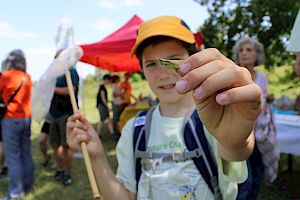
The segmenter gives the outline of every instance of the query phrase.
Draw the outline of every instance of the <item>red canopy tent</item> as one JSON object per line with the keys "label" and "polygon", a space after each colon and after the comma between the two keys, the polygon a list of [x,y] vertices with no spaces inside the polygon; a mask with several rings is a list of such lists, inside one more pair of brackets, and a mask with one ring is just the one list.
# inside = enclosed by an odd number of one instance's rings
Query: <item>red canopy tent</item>
{"label": "red canopy tent", "polygon": [[84,55],[80,60],[81,61],[109,71],[116,72],[121,72],[119,71],[128,72],[133,72],[140,71],[140,69],[138,61],[135,57],[131,58],[130,55],[130,51],[134,44],[136,37],[138,26],[144,21],[135,14],[128,22],[119,29],[102,40],[93,44],[79,45],[83,49]]}
{"label": "red canopy tent", "polygon": [[[139,63],[136,57],[130,57],[130,51],[134,44],[136,38],[137,32],[139,25],[144,21],[135,14],[128,22],[116,31],[111,34],[102,40],[98,42],[90,44],[79,45],[83,50],[84,56],[79,60],[81,61],[112,72],[135,72],[140,71]],[[202,43],[202,37],[200,33],[195,33],[195,38],[197,42],[198,47],[200,47]]]}

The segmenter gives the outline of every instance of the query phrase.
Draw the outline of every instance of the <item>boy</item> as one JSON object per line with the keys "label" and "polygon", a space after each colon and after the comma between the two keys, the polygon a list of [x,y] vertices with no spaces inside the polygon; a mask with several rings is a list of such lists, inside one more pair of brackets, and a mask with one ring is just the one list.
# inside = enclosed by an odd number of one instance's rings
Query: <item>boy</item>
{"label": "boy", "polygon": [[[163,16],[147,21],[139,27],[137,39],[132,51],[138,58],[150,87],[159,100],[159,104],[153,112],[147,151],[167,153],[184,152],[186,148],[182,136],[182,130],[186,116],[196,108],[204,126],[205,134],[213,156],[217,164],[219,185],[224,199],[235,199],[237,194],[237,183],[245,180],[247,176],[247,169],[244,161],[251,154],[254,142],[252,132],[255,121],[261,110],[261,92],[258,86],[254,84],[248,71],[236,65],[215,49],[209,49],[196,53],[195,40],[192,33],[183,21],[177,17]],[[116,151],[119,166],[115,177],[106,159],[103,147],[91,125],[86,120],[82,114],[78,113],[69,118],[67,128],[69,145],[74,149],[79,150],[79,141],[86,141],[99,187],[105,199],[181,199],[185,198],[196,199],[215,199],[192,160],[180,162],[165,162],[155,168],[149,169],[143,169],[138,185],[138,191],[136,186],[135,171],[135,157],[133,151],[133,139],[134,119],[130,120],[123,129]],[[156,61],[160,58],[174,60],[183,60],[178,73],[174,70],[162,66]]]}

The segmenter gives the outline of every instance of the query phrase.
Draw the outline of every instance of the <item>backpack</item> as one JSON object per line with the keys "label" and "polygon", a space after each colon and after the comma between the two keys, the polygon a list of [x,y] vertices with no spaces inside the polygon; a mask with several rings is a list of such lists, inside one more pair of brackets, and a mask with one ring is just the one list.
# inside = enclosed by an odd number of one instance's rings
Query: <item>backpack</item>
{"label": "backpack", "polygon": [[[219,187],[218,180],[218,174],[216,164],[211,155],[209,150],[208,143],[205,136],[202,123],[200,119],[196,110],[193,111],[190,118],[187,121],[184,130],[184,140],[188,151],[180,153],[164,153],[146,152],[146,148],[149,137],[152,114],[155,108],[156,107],[152,107],[149,111],[145,110],[138,113],[135,119],[134,124],[133,149],[134,147],[135,163],[136,185],[138,190],[138,185],[142,171],[142,167],[149,168],[157,166],[162,162],[170,161],[172,160],[178,162],[192,159],[196,167],[199,171],[204,179],[210,190],[213,193],[216,200],[222,200],[222,195]],[[160,157],[159,161],[153,162],[146,162],[150,159],[156,159]]]}
{"label": "backpack", "polygon": [[[158,166],[162,162],[170,161],[172,160],[178,162],[192,159],[196,167],[199,171],[214,196],[215,200],[222,200],[222,195],[219,187],[217,166],[211,155],[206,137],[203,129],[203,125],[196,110],[191,113],[185,124],[184,131],[184,141],[188,150],[181,153],[172,153],[174,154],[164,153],[146,152],[147,143],[149,139],[152,114],[155,108],[153,106],[149,111],[145,110],[140,112],[137,114],[134,122],[133,139],[133,150],[135,157],[135,163],[136,187],[138,191],[138,185],[142,171],[142,165],[147,168]],[[249,174],[247,180],[241,184],[238,184],[238,189],[237,200],[241,200],[250,198],[255,200],[258,193],[259,192],[252,189],[253,181]],[[160,157],[159,161],[153,162],[146,162],[142,159],[156,159]],[[250,168],[249,160],[247,160],[248,173]]]}

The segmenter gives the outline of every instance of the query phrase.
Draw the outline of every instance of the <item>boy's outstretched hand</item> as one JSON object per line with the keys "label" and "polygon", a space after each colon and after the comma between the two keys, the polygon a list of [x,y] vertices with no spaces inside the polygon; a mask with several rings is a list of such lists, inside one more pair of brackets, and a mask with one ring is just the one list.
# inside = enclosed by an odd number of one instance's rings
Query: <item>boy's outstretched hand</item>
{"label": "boy's outstretched hand", "polygon": [[176,88],[178,92],[185,93],[192,91],[196,106],[201,119],[207,129],[222,145],[232,147],[237,147],[243,144],[252,131],[258,116],[262,109],[261,94],[260,88],[253,82],[249,71],[245,68],[237,66],[234,62],[224,56],[216,49],[207,49],[190,56],[180,67],[179,73],[182,75],[182,79],[176,83]]}
{"label": "boy's outstretched hand", "polygon": [[92,126],[86,119],[83,114],[78,111],[73,115],[68,118],[67,127],[67,142],[70,148],[75,151],[81,151],[80,142],[86,142],[87,144],[87,149],[89,154],[91,158],[95,158],[97,156],[104,156],[104,149],[102,144],[97,133]]}

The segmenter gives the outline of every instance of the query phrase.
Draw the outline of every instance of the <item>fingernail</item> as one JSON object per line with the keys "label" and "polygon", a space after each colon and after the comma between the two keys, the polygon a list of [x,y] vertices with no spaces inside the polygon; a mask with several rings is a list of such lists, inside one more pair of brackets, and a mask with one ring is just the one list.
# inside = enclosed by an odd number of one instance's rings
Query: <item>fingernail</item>
{"label": "fingernail", "polygon": [[186,73],[190,71],[191,70],[191,66],[190,63],[183,63],[182,65],[181,63],[179,70],[180,68],[180,72],[185,74]]}
{"label": "fingernail", "polygon": [[225,93],[220,93],[222,94],[218,94],[216,97],[217,102],[224,104],[228,103],[228,95]]}
{"label": "fingernail", "polygon": [[186,90],[187,86],[187,81],[182,79],[177,82],[176,83],[175,88],[180,92],[184,92]]}
{"label": "fingernail", "polygon": [[204,94],[203,87],[201,86],[197,87],[193,92],[193,96],[200,99],[201,98],[202,98]]}

